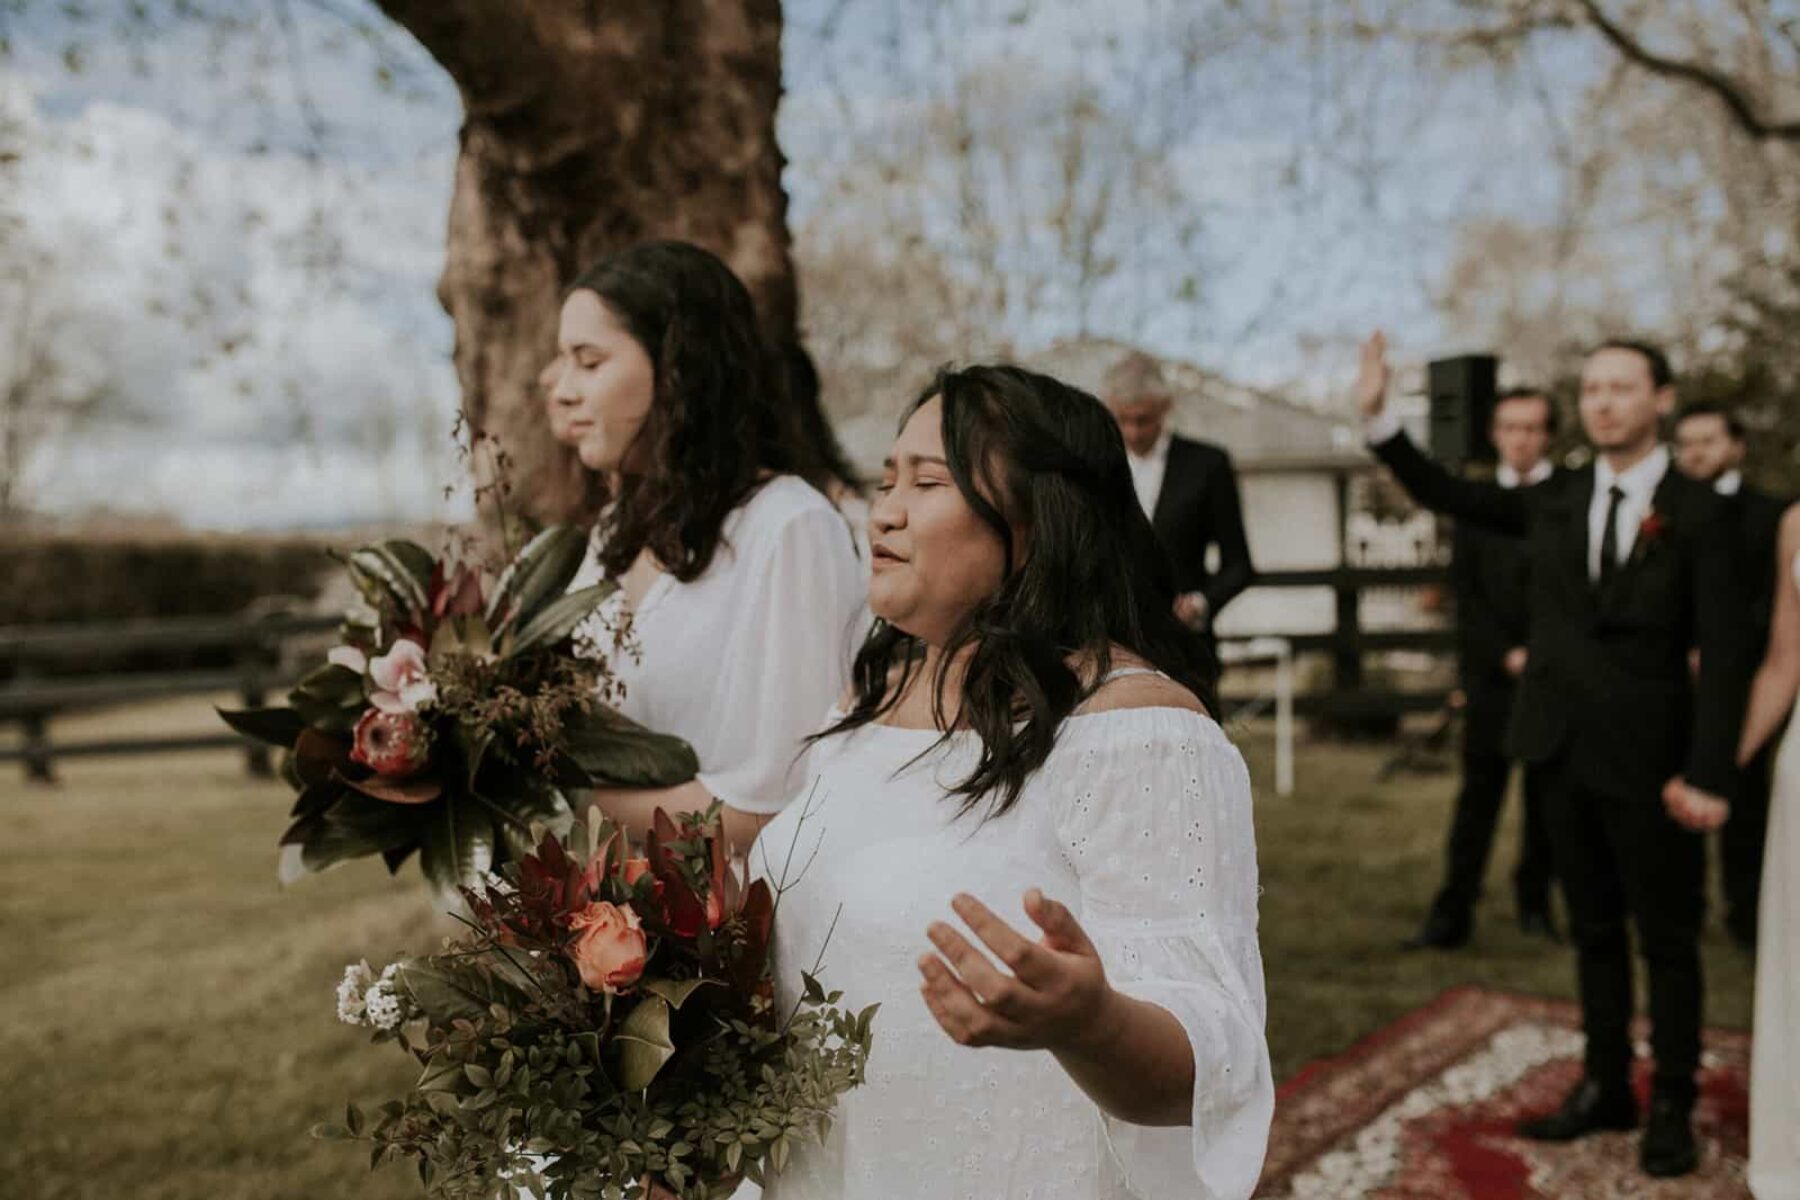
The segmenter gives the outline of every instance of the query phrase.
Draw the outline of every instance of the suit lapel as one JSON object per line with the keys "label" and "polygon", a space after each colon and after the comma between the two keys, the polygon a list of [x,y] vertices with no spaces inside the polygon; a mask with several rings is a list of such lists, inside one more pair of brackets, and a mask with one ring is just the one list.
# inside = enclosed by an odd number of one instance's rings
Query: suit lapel
{"label": "suit lapel", "polygon": [[1179,481],[1185,480],[1188,474],[1181,461],[1185,456],[1183,439],[1176,437],[1171,439],[1161,483],[1152,512],[1152,524],[1154,529],[1166,539],[1170,537],[1169,527],[1178,500],[1174,495]]}
{"label": "suit lapel", "polygon": [[1596,611],[1596,587],[1589,568],[1591,538],[1589,517],[1596,485],[1594,466],[1590,465],[1576,472],[1566,492],[1568,508],[1563,557],[1570,594],[1575,597],[1577,614],[1590,622]]}

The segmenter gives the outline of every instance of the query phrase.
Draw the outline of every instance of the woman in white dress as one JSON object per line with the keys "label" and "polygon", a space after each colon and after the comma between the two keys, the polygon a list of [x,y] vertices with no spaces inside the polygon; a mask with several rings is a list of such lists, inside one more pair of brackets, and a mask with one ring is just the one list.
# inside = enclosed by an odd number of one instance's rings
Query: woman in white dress
{"label": "woman in white dress", "polygon": [[1119,1197],[1249,1197],[1260,1173],[1273,1106],[1256,917],[1257,876],[1250,793],[1244,763],[1213,718],[1217,669],[1207,648],[1174,621],[1172,579],[1135,497],[1118,428],[1094,397],[1016,367],[980,367],[940,375],[905,419],[873,507],[871,605],[879,621],[858,655],[853,689],[812,749],[809,790],[761,832],[751,867],[783,890],[776,916],[777,987],[789,991],[823,954],[822,979],[855,1007],[880,1002],[865,1085],[847,1094],[824,1143],[802,1146],[765,1190],[769,1200],[1096,1200]]}
{"label": "woman in white dress", "polygon": [[[1800,1200],[1800,721],[1790,722],[1776,757],[1760,895],[1751,1074],[1750,1151],[1748,1183],[1756,1200]],[[1748,763],[1789,718],[1800,683],[1800,505],[1788,510],[1782,524],[1779,545],[1781,569],[1767,656],[1754,682],[1739,753],[1740,763]]]}
{"label": "woman in white dress", "polygon": [[611,577],[622,584],[601,621],[629,610],[636,655],[612,654],[614,671],[626,687],[620,710],[652,729],[688,739],[701,763],[697,780],[669,789],[604,789],[588,794],[611,817],[641,836],[659,806],[673,813],[704,810],[714,799],[722,800],[726,835],[742,848],[798,788],[804,747],[848,677],[855,623],[867,585],[848,524],[814,483],[822,483],[789,412],[782,366],[762,335],[748,290],[717,257],[685,242],[643,243],[608,257],[576,279],[562,307],[557,361],[544,374],[554,430],[575,449],[605,495],[588,560],[572,587]]}

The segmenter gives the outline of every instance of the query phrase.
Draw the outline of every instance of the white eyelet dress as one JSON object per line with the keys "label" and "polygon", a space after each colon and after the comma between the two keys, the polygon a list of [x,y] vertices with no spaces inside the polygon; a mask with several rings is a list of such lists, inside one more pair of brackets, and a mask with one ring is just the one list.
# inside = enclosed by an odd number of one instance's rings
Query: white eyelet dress
{"label": "white eyelet dress", "polygon": [[[1257,872],[1249,781],[1241,756],[1214,722],[1193,710],[1161,707],[1107,710],[1067,718],[1051,754],[1007,814],[982,822],[981,809],[961,817],[945,790],[968,772],[980,749],[971,732],[957,732],[941,747],[935,732],[873,724],[817,743],[808,766],[815,783],[767,826],[752,851],[752,870],[788,889],[779,902],[775,938],[778,989],[790,1004],[836,918],[819,976],[854,1009],[880,1001],[866,1084],[845,1096],[826,1143],[803,1145],[763,1193],[770,1200],[1098,1200],[1250,1197],[1260,1173],[1274,1105],[1257,922]],[[1099,949],[1113,987],[1172,1012],[1188,1034],[1197,1068],[1191,1127],[1147,1128],[1107,1119],[1047,1052],[962,1048],[940,1030],[919,993],[918,956],[931,948],[925,928],[935,918],[957,923],[948,903],[959,890],[974,894],[1034,941],[1040,933],[1023,913],[1021,896],[1034,885],[1071,908]]]}

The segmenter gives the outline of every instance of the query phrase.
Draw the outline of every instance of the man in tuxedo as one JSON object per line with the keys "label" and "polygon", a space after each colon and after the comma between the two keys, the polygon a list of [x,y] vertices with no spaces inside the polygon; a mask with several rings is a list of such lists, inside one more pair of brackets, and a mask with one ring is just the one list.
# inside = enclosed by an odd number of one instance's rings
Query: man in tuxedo
{"label": "man in tuxedo", "polygon": [[1375,453],[1425,507],[1526,540],[1531,570],[1528,654],[1509,742],[1515,756],[1546,768],[1550,838],[1577,954],[1586,1051],[1584,1077],[1555,1113],[1521,1123],[1521,1136],[1555,1142],[1637,1126],[1629,1027],[1634,1011],[1631,925],[1648,969],[1655,1073],[1650,1114],[1640,1145],[1640,1165],[1650,1176],[1686,1175],[1698,1162],[1691,1121],[1700,1051],[1702,980],[1698,942],[1704,907],[1703,831],[1723,824],[1736,784],[1735,751],[1753,649],[1743,635],[1728,515],[1720,496],[1673,470],[1659,427],[1675,405],[1673,379],[1665,356],[1646,342],[1607,341],[1588,355],[1582,368],[1580,414],[1596,463],[1517,490],[1455,477],[1417,450],[1384,404],[1388,380],[1383,337],[1377,332],[1364,346],[1356,391]]}
{"label": "man in tuxedo", "polygon": [[[1505,743],[1520,680],[1528,662],[1529,549],[1521,540],[1466,522],[1456,523],[1451,572],[1456,597],[1460,679],[1464,702],[1463,777],[1447,841],[1444,881],[1420,930],[1403,947],[1455,950],[1467,943],[1512,765]],[[1506,489],[1536,486],[1554,472],[1547,454],[1556,427],[1556,407],[1540,389],[1517,388],[1500,395],[1491,415],[1490,436],[1499,458],[1494,482]],[[1544,807],[1547,775],[1542,764],[1526,764],[1523,773],[1524,808],[1519,856],[1514,878],[1516,909],[1521,928],[1531,935],[1555,937],[1550,900],[1552,865]]]}
{"label": "man in tuxedo", "polygon": [[[1174,435],[1166,426],[1173,398],[1155,358],[1133,351],[1109,369],[1102,383],[1103,399],[1119,424],[1126,445],[1136,493],[1172,564],[1177,590],[1176,614],[1195,631],[1208,631],[1227,603],[1249,586],[1255,576],[1245,534],[1236,475],[1227,451],[1215,445]],[[1208,555],[1216,547],[1218,558],[1216,570],[1208,565]]]}
{"label": "man in tuxedo", "polygon": [[[1767,645],[1776,589],[1778,529],[1788,502],[1746,483],[1741,470],[1747,447],[1744,426],[1734,413],[1714,403],[1696,403],[1684,406],[1675,426],[1676,464],[1683,474],[1711,487],[1727,500],[1736,537],[1745,617],[1754,646]],[[1757,913],[1771,781],[1772,740],[1742,774],[1739,791],[1731,797],[1731,819],[1720,829],[1719,854],[1728,933],[1741,948],[1755,950]]]}

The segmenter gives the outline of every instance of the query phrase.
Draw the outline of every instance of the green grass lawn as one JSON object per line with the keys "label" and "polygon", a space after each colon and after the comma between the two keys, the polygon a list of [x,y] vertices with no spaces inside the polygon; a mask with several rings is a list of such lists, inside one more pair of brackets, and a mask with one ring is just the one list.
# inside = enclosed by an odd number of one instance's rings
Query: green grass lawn
{"label": "green grass lawn", "polygon": [[[306,1127],[340,1111],[345,1098],[383,1099],[411,1076],[404,1059],[334,1020],[332,992],[346,960],[430,949],[438,934],[413,875],[391,881],[377,863],[355,863],[284,892],[276,886],[274,845],[287,805],[282,786],[246,779],[238,755],[220,752],[64,763],[58,787],[26,786],[10,766],[0,781],[0,937],[8,968],[0,978],[0,1182],[0,1194],[36,1200],[262,1200],[416,1196],[416,1179],[401,1167],[370,1174],[356,1147],[310,1141]],[[1268,741],[1255,729],[1243,737],[1258,784],[1263,944],[1270,993],[1270,1035],[1278,1077],[1342,1048],[1451,985],[1471,981],[1560,996],[1573,992],[1571,956],[1516,934],[1505,877],[1516,842],[1511,824],[1502,832],[1489,905],[1472,948],[1458,955],[1400,955],[1393,947],[1415,924],[1434,885],[1453,778],[1445,774],[1374,783],[1380,751],[1324,744],[1301,752],[1298,795],[1281,800],[1267,786]],[[1748,1024],[1749,963],[1715,935],[1707,944],[1710,1020],[1720,1025]]]}

